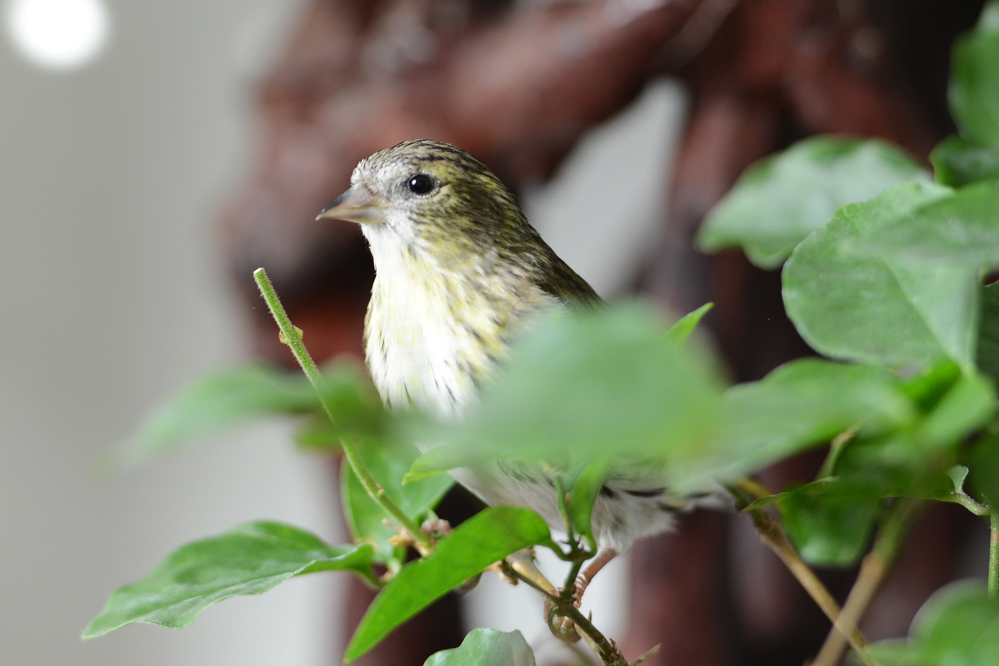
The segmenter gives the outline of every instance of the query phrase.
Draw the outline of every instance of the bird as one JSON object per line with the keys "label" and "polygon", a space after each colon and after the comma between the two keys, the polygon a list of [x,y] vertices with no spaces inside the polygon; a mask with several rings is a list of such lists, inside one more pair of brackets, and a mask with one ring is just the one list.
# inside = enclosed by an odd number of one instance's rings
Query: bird
{"label": "bird", "polygon": [[[495,376],[510,352],[512,338],[543,313],[562,310],[585,311],[605,306],[593,288],[556,254],[524,216],[513,193],[480,160],[454,145],[422,138],[401,143],[362,159],[352,173],[349,189],[322,210],[317,219],[336,219],[358,223],[374,257],[375,277],[365,320],[364,346],[367,365],[381,399],[388,409],[418,409],[438,419],[460,418],[477,401],[480,388]],[[674,512],[686,506],[682,498],[670,497],[665,470],[612,464],[594,506],[592,524],[599,551],[577,578],[575,595],[580,596],[597,572],[638,538],[669,530],[675,523]],[[554,484],[542,465],[500,460],[477,468],[452,470],[454,478],[489,505],[505,504],[525,506],[538,512],[554,530],[563,530]]]}

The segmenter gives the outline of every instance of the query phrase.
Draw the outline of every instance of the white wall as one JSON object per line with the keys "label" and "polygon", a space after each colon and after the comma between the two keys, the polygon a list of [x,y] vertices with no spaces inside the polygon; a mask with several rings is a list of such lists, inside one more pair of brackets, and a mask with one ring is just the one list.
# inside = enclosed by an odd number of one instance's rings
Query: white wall
{"label": "white wall", "polygon": [[184,632],[138,625],[85,644],[77,637],[116,586],[143,576],[172,548],[254,518],[279,518],[333,538],[335,501],[322,462],[296,454],[274,427],[248,433],[125,476],[107,479],[97,472],[94,457],[128,434],[145,410],[198,373],[239,356],[241,335],[233,299],[228,298],[211,236],[217,203],[249,152],[251,75],[284,29],[297,4],[283,0],[179,0],[175,2],[111,2],[112,32],[108,50],[89,66],[75,71],[51,72],[19,58],[6,34],[0,34],[0,663],[12,665],[305,664],[333,663],[333,648],[323,630],[332,623],[332,574],[294,581],[262,598],[237,599],[208,611]]}

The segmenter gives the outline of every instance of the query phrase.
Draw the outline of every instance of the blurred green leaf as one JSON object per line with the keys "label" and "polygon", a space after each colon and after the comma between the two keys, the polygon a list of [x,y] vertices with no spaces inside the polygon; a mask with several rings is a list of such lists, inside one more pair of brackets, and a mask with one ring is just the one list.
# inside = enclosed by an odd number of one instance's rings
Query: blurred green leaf
{"label": "blurred green leaf", "polygon": [[976,354],[976,363],[981,372],[990,377],[995,381],[999,381],[999,283],[994,283],[986,286],[980,286],[978,290],[981,310],[980,314],[979,333]]}
{"label": "blurred green leaf", "polygon": [[[449,475],[439,475],[404,484],[402,479],[420,452],[412,445],[383,442],[361,441],[358,448],[364,462],[389,499],[418,524],[422,522],[428,509],[433,509],[454,482]],[[405,559],[405,549],[393,546],[389,541],[397,532],[383,522],[391,518],[381,506],[370,497],[348,463],[344,460],[341,464],[341,502],[348,526],[356,541],[374,545],[376,561],[388,564],[395,570]]]}
{"label": "blurred green leaf", "polygon": [[866,651],[867,657],[883,666],[994,666],[999,663],[999,598],[989,597],[983,584],[954,583],[934,593],[917,614],[912,624],[908,639],[883,641],[871,645]]}
{"label": "blurred green leaf", "polygon": [[955,448],[961,444],[966,436],[986,424],[995,413],[997,406],[995,389],[992,383],[983,376],[975,374],[967,374],[958,378],[925,419],[920,428],[918,435],[921,441],[933,448]]}
{"label": "blurred green leaf", "polygon": [[[114,453],[112,464],[119,467],[131,467],[177,449],[193,440],[242,423],[269,416],[299,415],[322,411],[317,394],[303,374],[259,363],[250,363],[245,365],[217,370],[201,378],[153,411],[143,422],[136,433]],[[381,426],[382,410],[377,394],[363,370],[355,363],[340,361],[323,370],[326,381],[325,394],[334,406],[339,427],[338,434],[363,432],[368,433]]]}
{"label": "blurred green leaf", "polygon": [[917,406],[924,413],[930,412],[948,392],[961,376],[961,369],[957,364],[948,359],[940,359],[936,362],[920,368],[914,373],[901,380],[901,389]]}
{"label": "blurred green leaf", "polygon": [[671,326],[664,336],[666,340],[676,345],[682,345],[689,337],[706,313],[712,309],[714,303],[708,303],[687,314]]}
{"label": "blurred green leaf", "polygon": [[989,146],[999,146],[999,1],[991,0],[985,6],[975,29],[957,39],[953,49],[951,79],[948,93],[951,110],[962,135],[967,139]]}
{"label": "blurred green leaf", "polygon": [[968,464],[970,469],[971,486],[978,493],[984,497],[993,511],[999,511],[999,436],[992,434],[985,437],[975,445],[969,456]]}
{"label": "blurred green leaf", "polygon": [[816,231],[797,247],[783,270],[783,294],[787,313],[803,338],[816,350],[829,357],[894,366],[923,365],[944,355],[967,367],[972,362],[977,320],[975,285],[978,273],[974,266],[953,262],[908,261],[890,252],[875,254],[865,247],[872,234],[888,226],[908,224],[918,208],[938,200],[949,201],[951,190],[936,185],[913,183],[900,185],[867,202],[841,207],[826,226]]}
{"label": "blurred green leaf", "polygon": [[370,546],[329,546],[310,533],[283,524],[271,522],[255,522],[241,525],[221,535],[184,545],[172,553],[152,572],[140,581],[117,589],[112,595],[105,609],[83,632],[83,638],[93,638],[136,622],[149,623],[171,628],[181,628],[189,625],[208,606],[237,595],[253,595],[263,593],[291,577],[319,571],[332,570],[354,571],[374,584],[378,581],[371,569],[373,551]]}
{"label": "blurred green leaf", "polygon": [[439,652],[433,655],[425,662],[424,666],[536,666],[533,653],[520,631],[504,632],[491,629],[474,629],[465,638],[460,647]]}
{"label": "blurred green leaf", "polygon": [[780,366],[761,381],[742,384],[730,388],[725,394],[724,409],[717,437],[703,445],[687,459],[671,461],[672,484],[679,493],[705,490],[714,481],[726,482],[744,476],[810,447],[825,443],[841,432],[853,428],[866,433],[878,433],[911,424],[917,418],[912,404],[892,374],[877,367],[844,364],[817,359],[803,359]]}
{"label": "blurred green leaf", "polygon": [[940,451],[928,452],[926,446],[911,431],[892,433],[886,436],[860,439],[847,446],[838,460],[835,469],[835,475],[846,483],[865,484],[875,489],[881,497],[900,497],[948,500],[952,498],[954,480],[947,473],[957,459],[957,451]]}
{"label": "blurred green leaf", "polygon": [[953,187],[959,187],[979,181],[999,178],[999,147],[992,147],[975,144],[956,136],[949,136],[933,149],[930,158],[935,170],[935,179],[938,183]]}
{"label": "blurred green leaf", "polygon": [[620,457],[662,459],[683,449],[696,450],[714,428],[721,402],[720,382],[709,369],[709,361],[698,347],[663,344],[664,324],[651,308],[628,302],[585,314],[550,318],[524,336],[497,381],[484,388],[480,407],[471,411],[465,420],[443,424],[425,423],[409,428],[407,439],[442,444],[424,453],[416,462],[408,479],[452,468],[478,465],[498,458],[526,461],[548,460],[567,470],[574,461],[589,461],[602,457],[610,449]]}
{"label": "blurred green leaf", "polygon": [[760,268],[776,268],[788,257],[794,248],[814,230],[822,226],[841,205],[869,199],[892,186],[909,180],[929,180],[929,174],[909,156],[899,149],[882,141],[820,136],[800,141],[781,153],[764,159],[749,168],[740,178],[732,189],[708,215],[698,237],[698,243],[702,250],[711,253],[730,246],[741,246],[751,261]]}
{"label": "blurred green leaf", "polygon": [[834,567],[848,567],[854,565],[866,551],[880,512],[880,496],[875,488],[862,484],[840,482],[832,485],[824,484],[820,493],[805,489],[809,486],[786,492],[780,504],[781,512],[788,535],[805,561],[817,566]]}
{"label": "blurred green leaf", "polygon": [[[850,443],[838,457],[834,470],[836,475],[846,482],[870,484],[878,488],[881,497],[908,497],[957,502],[963,478],[955,466],[968,435],[986,425],[996,410],[995,392],[990,382],[979,376],[958,374],[952,377],[942,371],[947,365],[939,364],[936,368],[903,383],[906,390],[918,385],[926,398],[933,394],[933,400],[922,402],[920,416],[908,426],[873,437],[861,437]],[[939,384],[931,389],[928,383],[934,380]]]}
{"label": "blurred green leaf", "polygon": [[511,553],[535,545],[545,545],[554,549],[559,548],[552,542],[546,522],[533,511],[519,507],[500,506],[488,508],[460,525],[440,541],[432,553],[403,567],[382,590],[367,610],[346,650],[345,661],[352,661],[370,650],[391,631],[440,597]]}

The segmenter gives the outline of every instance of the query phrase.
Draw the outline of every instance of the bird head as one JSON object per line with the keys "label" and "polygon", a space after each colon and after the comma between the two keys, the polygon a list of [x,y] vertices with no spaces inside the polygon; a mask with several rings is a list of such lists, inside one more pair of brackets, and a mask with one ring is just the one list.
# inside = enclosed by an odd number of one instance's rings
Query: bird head
{"label": "bird head", "polygon": [[359,223],[370,242],[401,242],[411,250],[430,253],[436,260],[449,262],[473,255],[482,255],[535,244],[540,239],[525,219],[513,195],[485,165],[467,152],[449,144],[430,140],[417,140],[402,143],[374,154],[359,163],[351,176],[351,187],[322,211],[317,219],[339,219]]}

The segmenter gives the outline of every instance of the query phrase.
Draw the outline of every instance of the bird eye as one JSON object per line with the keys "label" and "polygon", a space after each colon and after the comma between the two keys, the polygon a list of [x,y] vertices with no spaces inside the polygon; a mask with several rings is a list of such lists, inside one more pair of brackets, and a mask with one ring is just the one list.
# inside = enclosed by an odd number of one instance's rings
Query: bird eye
{"label": "bird eye", "polygon": [[408,189],[413,193],[419,195],[426,194],[432,190],[434,186],[434,181],[432,177],[427,174],[419,173],[410,177],[407,183]]}

